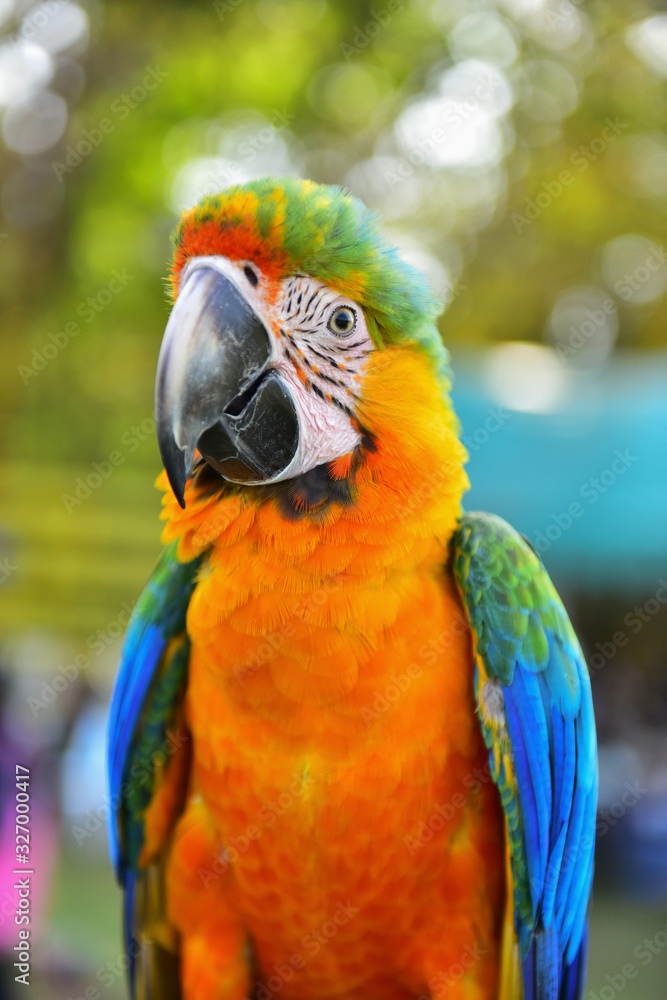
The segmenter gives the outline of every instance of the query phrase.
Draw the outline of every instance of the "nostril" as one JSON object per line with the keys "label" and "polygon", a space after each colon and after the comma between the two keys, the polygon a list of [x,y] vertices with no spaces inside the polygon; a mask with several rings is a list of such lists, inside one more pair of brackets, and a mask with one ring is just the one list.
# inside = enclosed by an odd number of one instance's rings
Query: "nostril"
{"label": "nostril", "polygon": [[247,265],[243,269],[245,276],[251,285],[255,288],[258,284],[258,278],[253,268]]}
{"label": "nostril", "polygon": [[226,415],[233,417],[238,417],[243,411],[249,403],[261,385],[270,374],[271,369],[266,369],[249,383],[245,389],[230,401],[223,411]]}

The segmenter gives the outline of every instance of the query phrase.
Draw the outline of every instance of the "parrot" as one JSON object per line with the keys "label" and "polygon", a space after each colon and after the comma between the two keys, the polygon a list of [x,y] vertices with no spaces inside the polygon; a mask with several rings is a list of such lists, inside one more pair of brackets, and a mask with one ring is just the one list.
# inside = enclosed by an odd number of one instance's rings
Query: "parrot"
{"label": "parrot", "polygon": [[598,777],[595,725],[589,676],[581,646],[554,586],[531,544],[498,515],[463,510],[467,456],[451,400],[450,358],[436,323],[442,307],[427,281],[382,232],[382,219],[344,188],[291,177],[265,177],[209,194],[183,214],[175,234],[169,285],[172,304],[158,357],[155,390],[156,435],[162,462],[162,556],[130,618],[109,710],[107,750],[109,853],[123,893],[124,954],[132,1000],[580,1000],[585,984]]}

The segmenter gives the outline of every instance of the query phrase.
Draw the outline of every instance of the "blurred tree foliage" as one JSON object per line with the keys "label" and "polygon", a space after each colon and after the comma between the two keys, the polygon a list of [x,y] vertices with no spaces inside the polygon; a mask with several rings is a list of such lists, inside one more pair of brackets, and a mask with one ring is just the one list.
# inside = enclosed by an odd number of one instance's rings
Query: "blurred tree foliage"
{"label": "blurred tree foliage", "polygon": [[[618,238],[635,233],[660,247],[667,209],[667,136],[663,133],[667,68],[635,28],[656,12],[642,0],[502,0],[481,2],[410,0],[235,0],[83,4],[89,20],[88,45],[61,59],[50,88],[66,98],[70,115],[63,137],[38,160],[5,147],[0,150],[0,177],[5,220],[0,241],[3,374],[3,524],[18,546],[16,580],[8,580],[7,628],[44,621],[79,637],[112,618],[124,597],[134,596],[156,552],[154,475],[160,466],[151,423],[155,362],[168,311],[163,284],[170,250],[168,236],[188,195],[281,167],[327,182],[343,183],[386,214],[391,232],[421,260],[450,304],[442,319],[443,337],[452,346],[516,339],[549,342],[549,319],[560,294],[578,286],[593,286],[612,296],[619,323],[617,345],[650,348],[665,344],[660,294],[628,303],[611,288],[603,249]],[[48,204],[36,222],[28,208]],[[22,184],[27,167],[37,187]]]}

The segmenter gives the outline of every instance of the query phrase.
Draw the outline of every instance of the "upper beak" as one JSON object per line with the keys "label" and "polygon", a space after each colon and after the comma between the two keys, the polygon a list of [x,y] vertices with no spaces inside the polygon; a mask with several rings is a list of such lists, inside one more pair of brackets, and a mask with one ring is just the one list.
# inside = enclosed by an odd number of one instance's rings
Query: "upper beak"
{"label": "upper beak", "polygon": [[272,481],[290,465],[298,446],[298,418],[292,398],[276,369],[271,367],[271,342],[265,326],[232,281],[213,266],[203,265],[193,268],[186,277],[167,324],[159,356],[156,379],[155,410],[159,449],[172,488],[181,507],[185,507],[184,492],[195,450],[225,478],[235,482],[256,483]]}

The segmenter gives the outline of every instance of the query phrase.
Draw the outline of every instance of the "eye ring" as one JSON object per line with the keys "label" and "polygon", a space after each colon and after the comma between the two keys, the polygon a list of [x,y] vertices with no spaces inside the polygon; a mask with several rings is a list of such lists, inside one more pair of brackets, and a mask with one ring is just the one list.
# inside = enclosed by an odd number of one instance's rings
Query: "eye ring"
{"label": "eye ring", "polygon": [[328,329],[335,335],[339,337],[347,337],[355,330],[357,322],[357,316],[355,311],[351,306],[340,306],[333,310],[327,324]]}

